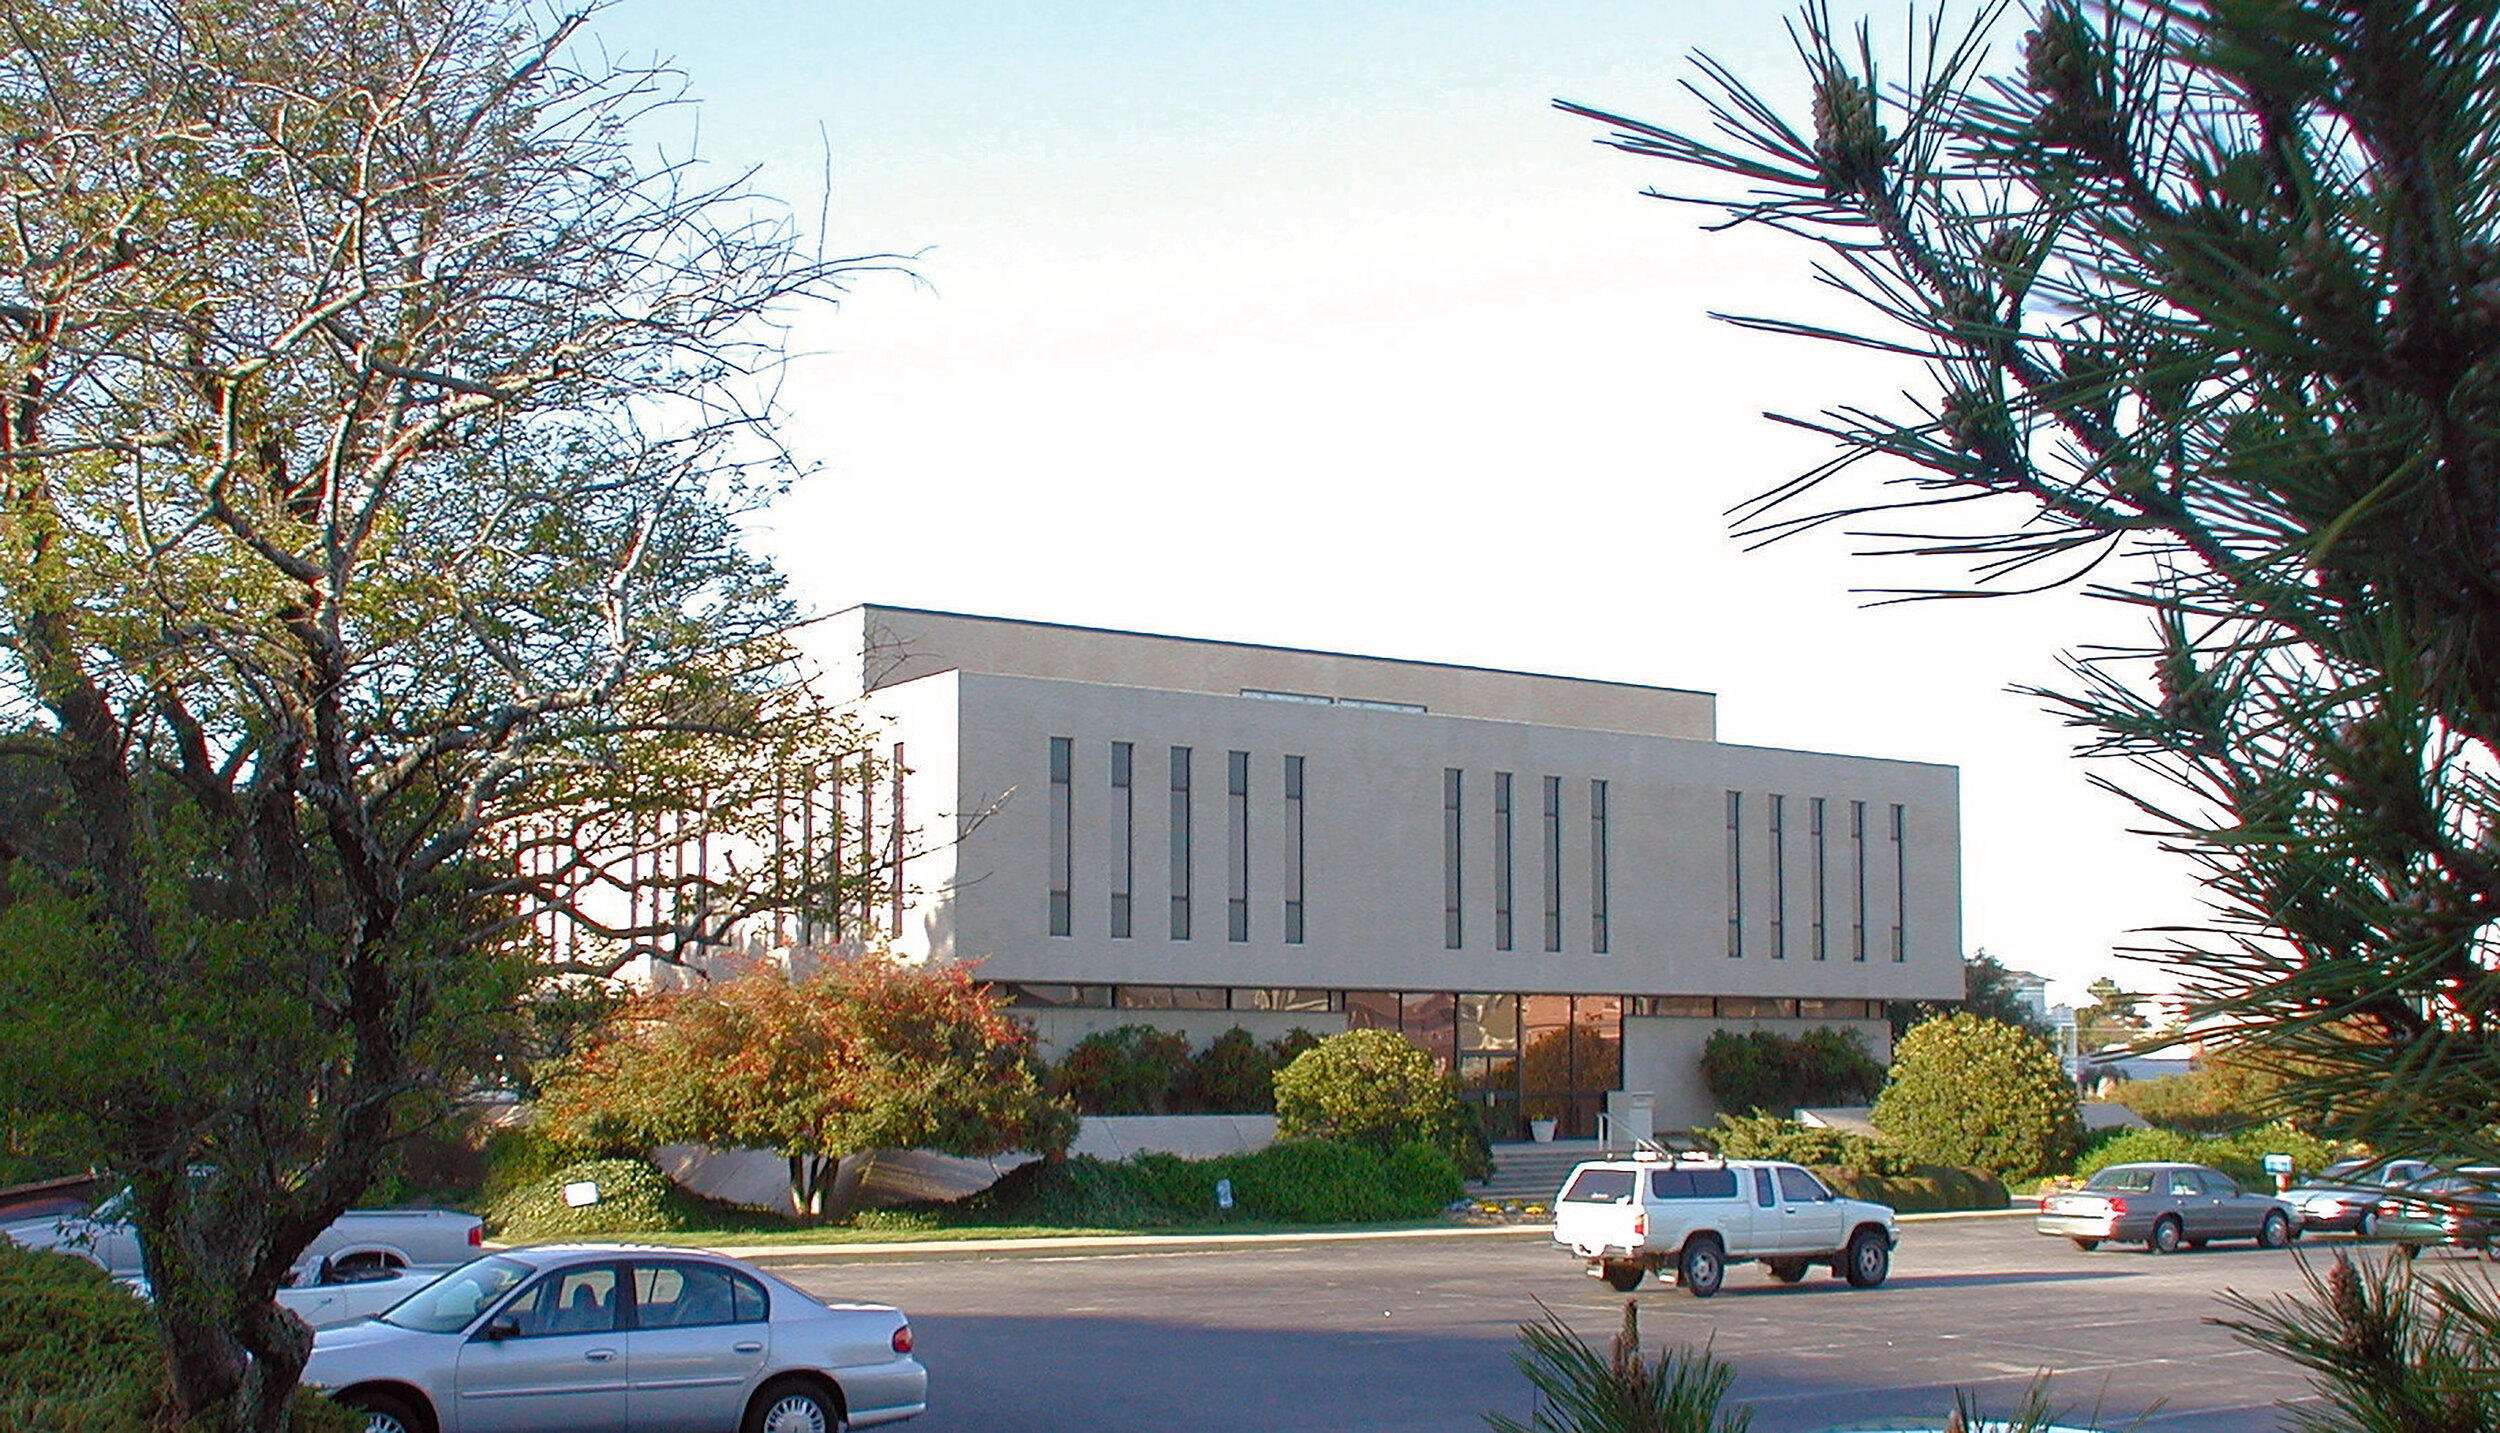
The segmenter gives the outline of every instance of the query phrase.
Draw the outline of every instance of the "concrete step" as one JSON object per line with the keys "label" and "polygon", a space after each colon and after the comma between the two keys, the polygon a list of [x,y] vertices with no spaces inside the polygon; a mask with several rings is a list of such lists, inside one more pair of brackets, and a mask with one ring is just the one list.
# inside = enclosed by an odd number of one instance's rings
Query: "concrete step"
{"label": "concrete step", "polygon": [[1492,1149],[1495,1171],[1489,1179],[1468,1184],[1469,1197],[1492,1202],[1550,1203],[1573,1166],[1582,1161],[1600,1157],[1606,1152],[1598,1142],[1592,1140],[1537,1143],[1496,1144]]}

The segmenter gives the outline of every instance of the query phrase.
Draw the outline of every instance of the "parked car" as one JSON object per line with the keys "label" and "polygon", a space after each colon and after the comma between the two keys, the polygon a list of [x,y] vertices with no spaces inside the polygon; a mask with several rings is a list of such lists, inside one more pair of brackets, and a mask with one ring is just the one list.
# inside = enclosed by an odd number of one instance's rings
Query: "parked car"
{"label": "parked car", "polygon": [[927,1371],[913,1356],[912,1328],[900,1310],[881,1304],[825,1304],[768,1273],[725,1256],[681,1249],[602,1244],[530,1246],[486,1255],[442,1276],[374,1319],[318,1332],[302,1380],[365,1415],[367,1433],[478,1433],[484,1430],[578,1433],[627,1427],[636,1428],[808,1433],[891,1424],[926,1410]]}
{"label": "parked car", "polygon": [[2409,1246],[2444,1245],[2477,1249],[2488,1258],[2500,1259],[2500,1168],[2471,1167],[2422,1179],[2382,1197],[2375,1210],[2375,1232],[2382,1238]]}
{"label": "parked car", "polygon": [[2351,1159],[2334,1162],[2291,1187],[2282,1196],[2298,1210],[2302,1230],[2348,1231],[2365,1238],[2375,1233],[2379,1204],[2389,1191],[2435,1175],[2438,1171],[2427,1161],[2408,1158]]}
{"label": "parked car", "polygon": [[2140,1242],[2159,1254],[2203,1246],[2212,1239],[2251,1238],[2264,1248],[2281,1248],[2300,1233],[2297,1210],[2276,1196],[2245,1191],[2223,1172],[2194,1163],[2115,1164],[2093,1174],[2081,1189],[2048,1194],[2040,1199],[2035,1228],[2042,1234],[2068,1238],[2079,1248],[2090,1252],[2105,1241]]}
{"label": "parked car", "polygon": [[[456,1211],[425,1209],[377,1209],[348,1211],[313,1240],[290,1272],[288,1290],[322,1287],[335,1289],[383,1281],[406,1271],[440,1272],[472,1259],[483,1244],[482,1223],[476,1216]],[[140,1242],[127,1214],[127,1190],[117,1190],[92,1208],[0,1223],[0,1233],[27,1248],[58,1250],[98,1264],[119,1280],[144,1289],[145,1271]],[[357,1315],[387,1306],[388,1301],[357,1308]]]}
{"label": "parked car", "polygon": [[1672,1159],[1646,1155],[1577,1165],[1556,1197],[1553,1239],[1616,1290],[1630,1292],[1650,1272],[1670,1272],[1688,1292],[1707,1299],[1718,1291],[1726,1266],[1759,1260],[1781,1283],[1796,1283],[1812,1266],[1825,1266],[1857,1288],[1883,1284],[1899,1234],[1894,1211],[1887,1206],[1835,1196],[1810,1170],[1787,1162],[1685,1156]]}

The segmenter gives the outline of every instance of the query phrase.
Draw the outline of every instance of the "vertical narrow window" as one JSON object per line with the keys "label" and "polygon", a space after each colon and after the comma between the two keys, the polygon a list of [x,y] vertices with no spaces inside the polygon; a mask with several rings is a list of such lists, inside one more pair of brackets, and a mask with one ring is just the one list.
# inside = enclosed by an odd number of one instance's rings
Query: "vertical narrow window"
{"label": "vertical narrow window", "polygon": [[1557,776],[1542,777],[1543,797],[1544,912],[1544,949],[1549,952],[1561,951],[1562,916],[1561,834],[1561,778]]}
{"label": "vertical narrow window", "polygon": [[1894,803],[1890,809],[1890,833],[1894,885],[1890,949],[1892,959],[1897,963],[1906,962],[1906,814],[1904,805]]}
{"label": "vertical narrow window", "polygon": [[1444,779],[1445,948],[1460,949],[1463,945],[1462,900],[1462,769],[1445,767]]}
{"label": "vertical narrow window", "polygon": [[1784,959],[1786,955],[1785,800],[1783,795],[1771,794],[1768,798],[1769,871],[1771,881],[1769,923],[1771,959]]}
{"label": "vertical narrow window", "polygon": [[1828,898],[1826,828],[1826,800],[1816,796],[1810,800],[1813,890],[1812,895],[1812,958],[1818,961],[1827,959],[1827,906]]}
{"label": "vertical narrow window", "polygon": [[1865,802],[1852,800],[1850,804],[1850,833],[1852,846],[1853,910],[1852,959],[1861,962],[1867,960]]}
{"label": "vertical narrow window", "polygon": [[1048,929],[1051,936],[1068,936],[1072,932],[1073,739],[1053,736],[1049,743],[1050,808]]}
{"label": "vertical narrow window", "polygon": [[1170,748],[1170,930],[1172,940],[1189,940],[1192,926],[1191,791],[1191,749],[1186,747]]}
{"label": "vertical narrow window", "polygon": [[853,826],[854,866],[857,880],[855,906],[857,928],[861,939],[873,938],[877,868],[874,815],[876,791],[875,754],[873,749],[862,749],[859,755],[859,783],[856,819]]}
{"label": "vertical narrow window", "polygon": [[1739,791],[1727,791],[1725,795],[1725,845],[1727,925],[1728,929],[1727,953],[1730,958],[1742,958],[1743,896],[1741,834],[1742,798]]}
{"label": "vertical narrow window", "polygon": [[1250,850],[1249,845],[1249,752],[1237,750],[1227,752],[1227,939],[1232,942],[1247,942],[1250,928],[1249,891]]}
{"label": "vertical narrow window", "polygon": [[905,794],[907,772],[904,743],[896,742],[891,749],[890,797],[891,841],[888,864],[890,883],[888,895],[889,907],[889,933],[898,939],[904,928],[904,906],[908,888],[905,878],[905,862],[908,854]]}
{"label": "vertical narrow window", "polygon": [[1607,781],[1593,779],[1590,784],[1592,922],[1592,952],[1598,954],[1609,954],[1609,879]]}
{"label": "vertical narrow window", "polygon": [[1284,757],[1284,793],[1289,840],[1289,865],[1286,872],[1283,917],[1285,944],[1302,944],[1305,937],[1307,834],[1304,800],[1305,758],[1297,754]]}
{"label": "vertical narrow window", "polygon": [[1492,855],[1494,878],[1494,943],[1497,950],[1507,951],[1513,949],[1515,880],[1513,867],[1514,851],[1514,777],[1510,772],[1495,772],[1494,777],[1494,835]]}
{"label": "vertical narrow window", "polygon": [[1112,795],[1110,815],[1113,827],[1114,862],[1109,900],[1109,935],[1114,938],[1133,937],[1133,907],[1135,868],[1134,749],[1132,742],[1111,743],[1109,779]]}

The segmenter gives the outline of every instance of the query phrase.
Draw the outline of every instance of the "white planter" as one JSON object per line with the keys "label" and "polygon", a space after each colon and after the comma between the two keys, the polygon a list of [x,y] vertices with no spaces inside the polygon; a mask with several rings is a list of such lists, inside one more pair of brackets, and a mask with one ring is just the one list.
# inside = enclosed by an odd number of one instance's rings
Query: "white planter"
{"label": "white planter", "polygon": [[1539,1143],[1550,1143],[1555,1139],[1558,1121],[1550,1118],[1530,1119],[1529,1126],[1532,1140]]}

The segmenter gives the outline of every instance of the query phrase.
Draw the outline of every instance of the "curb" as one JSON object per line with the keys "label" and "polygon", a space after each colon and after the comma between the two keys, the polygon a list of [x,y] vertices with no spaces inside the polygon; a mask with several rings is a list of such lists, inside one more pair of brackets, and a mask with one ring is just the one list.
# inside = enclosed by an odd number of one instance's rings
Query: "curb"
{"label": "curb", "polygon": [[[801,1245],[720,1243],[701,1247],[760,1265],[784,1261],[854,1260],[893,1256],[977,1256],[1071,1252],[1135,1252],[1155,1250],[1192,1250],[1423,1239],[1551,1236],[1551,1223],[1377,1230],[1270,1232],[1231,1234],[1150,1234],[943,1240],[865,1243],[833,1242]],[[1903,1224],[2013,1217],[2033,1213],[2027,1206],[2003,1209],[1899,1214]]]}

